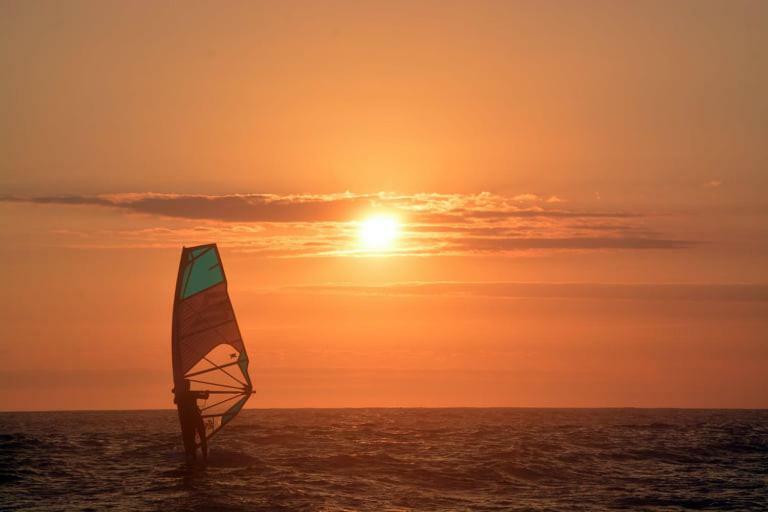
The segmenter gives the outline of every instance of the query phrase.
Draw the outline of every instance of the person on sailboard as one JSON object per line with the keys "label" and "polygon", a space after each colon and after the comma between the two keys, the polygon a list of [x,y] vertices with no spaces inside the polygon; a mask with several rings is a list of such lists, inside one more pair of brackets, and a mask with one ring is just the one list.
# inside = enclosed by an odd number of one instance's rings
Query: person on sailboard
{"label": "person on sailboard", "polygon": [[203,462],[207,462],[207,443],[205,427],[201,412],[197,404],[197,399],[208,399],[209,392],[197,391],[192,391],[190,387],[190,381],[185,379],[181,390],[173,389],[175,396],[174,401],[177,405],[178,413],[181,426],[183,442],[187,460],[191,462],[196,460],[196,434],[200,439],[200,444]]}

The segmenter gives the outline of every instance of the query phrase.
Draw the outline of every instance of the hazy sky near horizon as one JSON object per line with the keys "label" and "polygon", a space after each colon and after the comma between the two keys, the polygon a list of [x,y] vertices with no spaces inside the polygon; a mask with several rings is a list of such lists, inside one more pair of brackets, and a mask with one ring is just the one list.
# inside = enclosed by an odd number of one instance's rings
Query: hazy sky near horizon
{"label": "hazy sky near horizon", "polygon": [[[10,1],[0,3],[0,273],[7,291],[0,300],[0,409],[171,408],[170,320],[180,247],[217,241],[221,248],[236,313],[251,357],[256,395],[250,407],[345,406],[613,406],[768,407],[768,47],[768,3],[759,1],[585,2],[432,1],[204,2],[171,3]],[[374,215],[396,219],[399,233],[391,246],[374,251],[361,245],[360,224]]]}

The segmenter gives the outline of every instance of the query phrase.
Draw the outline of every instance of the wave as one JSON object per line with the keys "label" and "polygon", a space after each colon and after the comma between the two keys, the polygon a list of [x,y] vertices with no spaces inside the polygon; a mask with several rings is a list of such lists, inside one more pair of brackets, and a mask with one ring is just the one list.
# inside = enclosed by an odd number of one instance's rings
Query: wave
{"label": "wave", "polygon": [[260,510],[572,510],[671,509],[768,510],[765,483],[768,469],[768,411],[508,410],[371,409],[367,410],[246,411],[212,440],[207,468],[185,464],[174,412],[0,414],[0,510],[227,510],[231,511]]}

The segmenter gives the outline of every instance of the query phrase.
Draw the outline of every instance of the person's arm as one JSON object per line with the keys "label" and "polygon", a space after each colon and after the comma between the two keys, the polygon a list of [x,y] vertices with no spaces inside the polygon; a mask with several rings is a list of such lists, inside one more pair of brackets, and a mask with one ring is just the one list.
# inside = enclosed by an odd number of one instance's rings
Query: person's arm
{"label": "person's arm", "polygon": [[193,391],[194,395],[196,399],[200,399],[207,400],[209,397],[209,392],[205,391]]}

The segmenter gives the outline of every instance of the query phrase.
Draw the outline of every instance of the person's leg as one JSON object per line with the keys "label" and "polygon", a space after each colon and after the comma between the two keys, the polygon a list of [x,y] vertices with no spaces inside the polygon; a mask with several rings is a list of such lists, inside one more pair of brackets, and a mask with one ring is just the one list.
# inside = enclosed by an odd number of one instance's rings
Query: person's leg
{"label": "person's leg", "polygon": [[200,444],[203,462],[207,462],[208,451],[207,444],[206,434],[204,425],[201,421],[198,427],[198,431],[200,439]]}
{"label": "person's leg", "polygon": [[185,450],[185,455],[188,462],[194,462],[196,459],[195,432],[195,429],[188,428],[182,430],[184,448]]}

